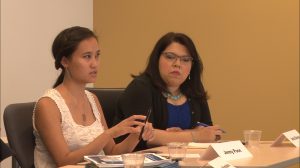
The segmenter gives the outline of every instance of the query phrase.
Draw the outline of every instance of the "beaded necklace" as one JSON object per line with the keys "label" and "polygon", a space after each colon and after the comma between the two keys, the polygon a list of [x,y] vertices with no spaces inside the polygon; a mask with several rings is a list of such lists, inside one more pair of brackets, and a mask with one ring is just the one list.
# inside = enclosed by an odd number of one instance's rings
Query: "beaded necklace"
{"label": "beaded necklace", "polygon": [[177,95],[171,95],[171,94],[166,92],[162,92],[162,93],[165,98],[169,98],[173,100],[177,100],[181,98],[183,94],[181,93],[180,93]]}

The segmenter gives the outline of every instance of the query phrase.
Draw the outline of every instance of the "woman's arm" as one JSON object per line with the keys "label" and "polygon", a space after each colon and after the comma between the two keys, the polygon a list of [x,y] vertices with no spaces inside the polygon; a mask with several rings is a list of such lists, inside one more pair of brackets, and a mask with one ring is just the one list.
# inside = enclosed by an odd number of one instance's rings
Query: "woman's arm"
{"label": "woman's arm", "polygon": [[207,127],[197,127],[193,129],[188,129],[184,130],[174,129],[165,130],[155,129],[154,134],[154,139],[150,141],[148,141],[148,145],[150,146],[154,146],[165,145],[170,142],[215,142],[216,136],[217,135],[221,135],[222,133],[219,128],[218,126],[211,126]]}
{"label": "woman's arm", "polygon": [[42,140],[49,152],[55,162],[57,166],[61,166],[71,164],[75,164],[83,160],[83,156],[85,155],[98,154],[100,150],[104,148],[104,146],[112,140],[109,134],[105,132],[99,136],[93,141],[89,144],[79,149],[74,151],[70,151],[68,147],[67,143],[64,138],[61,128],[61,115],[59,110],[57,106],[54,101],[49,98],[43,98],[38,101],[36,106],[35,113],[35,125],[38,132]]}
{"label": "woman's arm", "polygon": [[150,141],[147,142],[148,146],[158,146],[165,145],[170,142],[192,142],[192,140],[191,131],[186,130],[178,131],[168,131],[164,130],[156,129],[154,131],[154,139]]}
{"label": "woman's arm", "polygon": [[[134,133],[130,134],[127,138],[117,145],[121,150],[122,151],[117,151],[117,150],[113,153],[116,154],[132,152],[136,146],[140,141],[139,137],[140,133],[140,131],[138,134]],[[148,121],[145,126],[144,130],[142,134],[142,140],[147,141],[152,141],[150,140],[154,139],[154,130],[152,126],[152,123],[148,123]]]}

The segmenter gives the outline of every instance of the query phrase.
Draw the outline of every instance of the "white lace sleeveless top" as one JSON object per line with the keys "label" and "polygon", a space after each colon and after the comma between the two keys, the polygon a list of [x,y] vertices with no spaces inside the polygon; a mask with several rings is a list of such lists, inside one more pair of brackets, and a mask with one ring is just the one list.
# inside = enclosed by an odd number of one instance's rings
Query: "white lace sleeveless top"
{"label": "white lace sleeveless top", "polygon": [[[86,94],[92,108],[96,121],[92,124],[88,126],[84,126],[76,124],[72,117],[72,116],[63,98],[57,90],[51,89],[46,92],[42,97],[48,97],[52,99],[56,104],[61,114],[61,120],[62,118],[61,127],[62,131],[65,139],[71,151],[75,150],[84,146],[88,144],[96,138],[96,137],[104,132],[104,128],[101,122],[100,114],[95,102],[93,95],[89,91],[85,91]],[[35,120],[34,116],[35,108],[33,114],[33,127],[34,131],[33,132],[35,136],[35,142],[36,144],[34,152],[34,163],[36,168],[48,168],[57,167],[54,162],[43,143],[39,134],[35,126]],[[104,155],[103,150],[98,153]]]}

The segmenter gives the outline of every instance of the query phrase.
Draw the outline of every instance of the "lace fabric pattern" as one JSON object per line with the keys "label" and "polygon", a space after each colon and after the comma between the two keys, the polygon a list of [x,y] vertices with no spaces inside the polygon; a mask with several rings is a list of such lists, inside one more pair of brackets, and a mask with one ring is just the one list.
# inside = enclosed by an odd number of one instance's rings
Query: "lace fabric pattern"
{"label": "lace fabric pattern", "polygon": [[[86,126],[80,125],[75,122],[65,101],[58,91],[54,89],[50,89],[41,97],[48,97],[52,99],[56,104],[60,112],[62,121],[61,124],[63,135],[67,143],[70,150],[72,151],[86,145],[95,139],[99,135],[104,132],[104,128],[101,122],[101,117],[92,93],[86,90],[85,92],[87,96],[91,106],[94,115],[96,119],[95,122],[90,125]],[[52,159],[43,143],[35,126],[34,117],[33,113],[33,122],[34,134],[36,138],[36,145],[34,153],[35,157],[35,167],[53,167],[51,165],[55,165]],[[104,154],[103,150],[98,153],[100,154]],[[41,166],[46,164],[48,162],[48,166]]]}

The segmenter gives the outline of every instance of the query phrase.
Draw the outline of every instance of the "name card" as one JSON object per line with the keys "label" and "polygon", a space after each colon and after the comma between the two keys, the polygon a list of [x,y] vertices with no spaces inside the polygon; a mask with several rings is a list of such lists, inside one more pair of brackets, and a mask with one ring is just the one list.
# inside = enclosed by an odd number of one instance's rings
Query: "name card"
{"label": "name card", "polygon": [[295,130],[290,130],[292,131],[288,131],[279,135],[271,145],[272,146],[280,146],[285,139],[288,139],[294,146],[299,147],[300,145],[300,140],[299,142],[300,137],[298,132]]}
{"label": "name card", "polygon": [[214,168],[234,168],[236,167],[230,164],[220,157],[218,157],[213,160],[207,163],[210,165]]}
{"label": "name card", "polygon": [[227,161],[230,160],[234,160],[244,158],[254,157],[252,155],[247,149],[241,142],[242,141],[229,141],[231,142],[227,142],[211,144],[201,157],[201,159],[207,160],[211,160],[216,158],[218,156]]}

